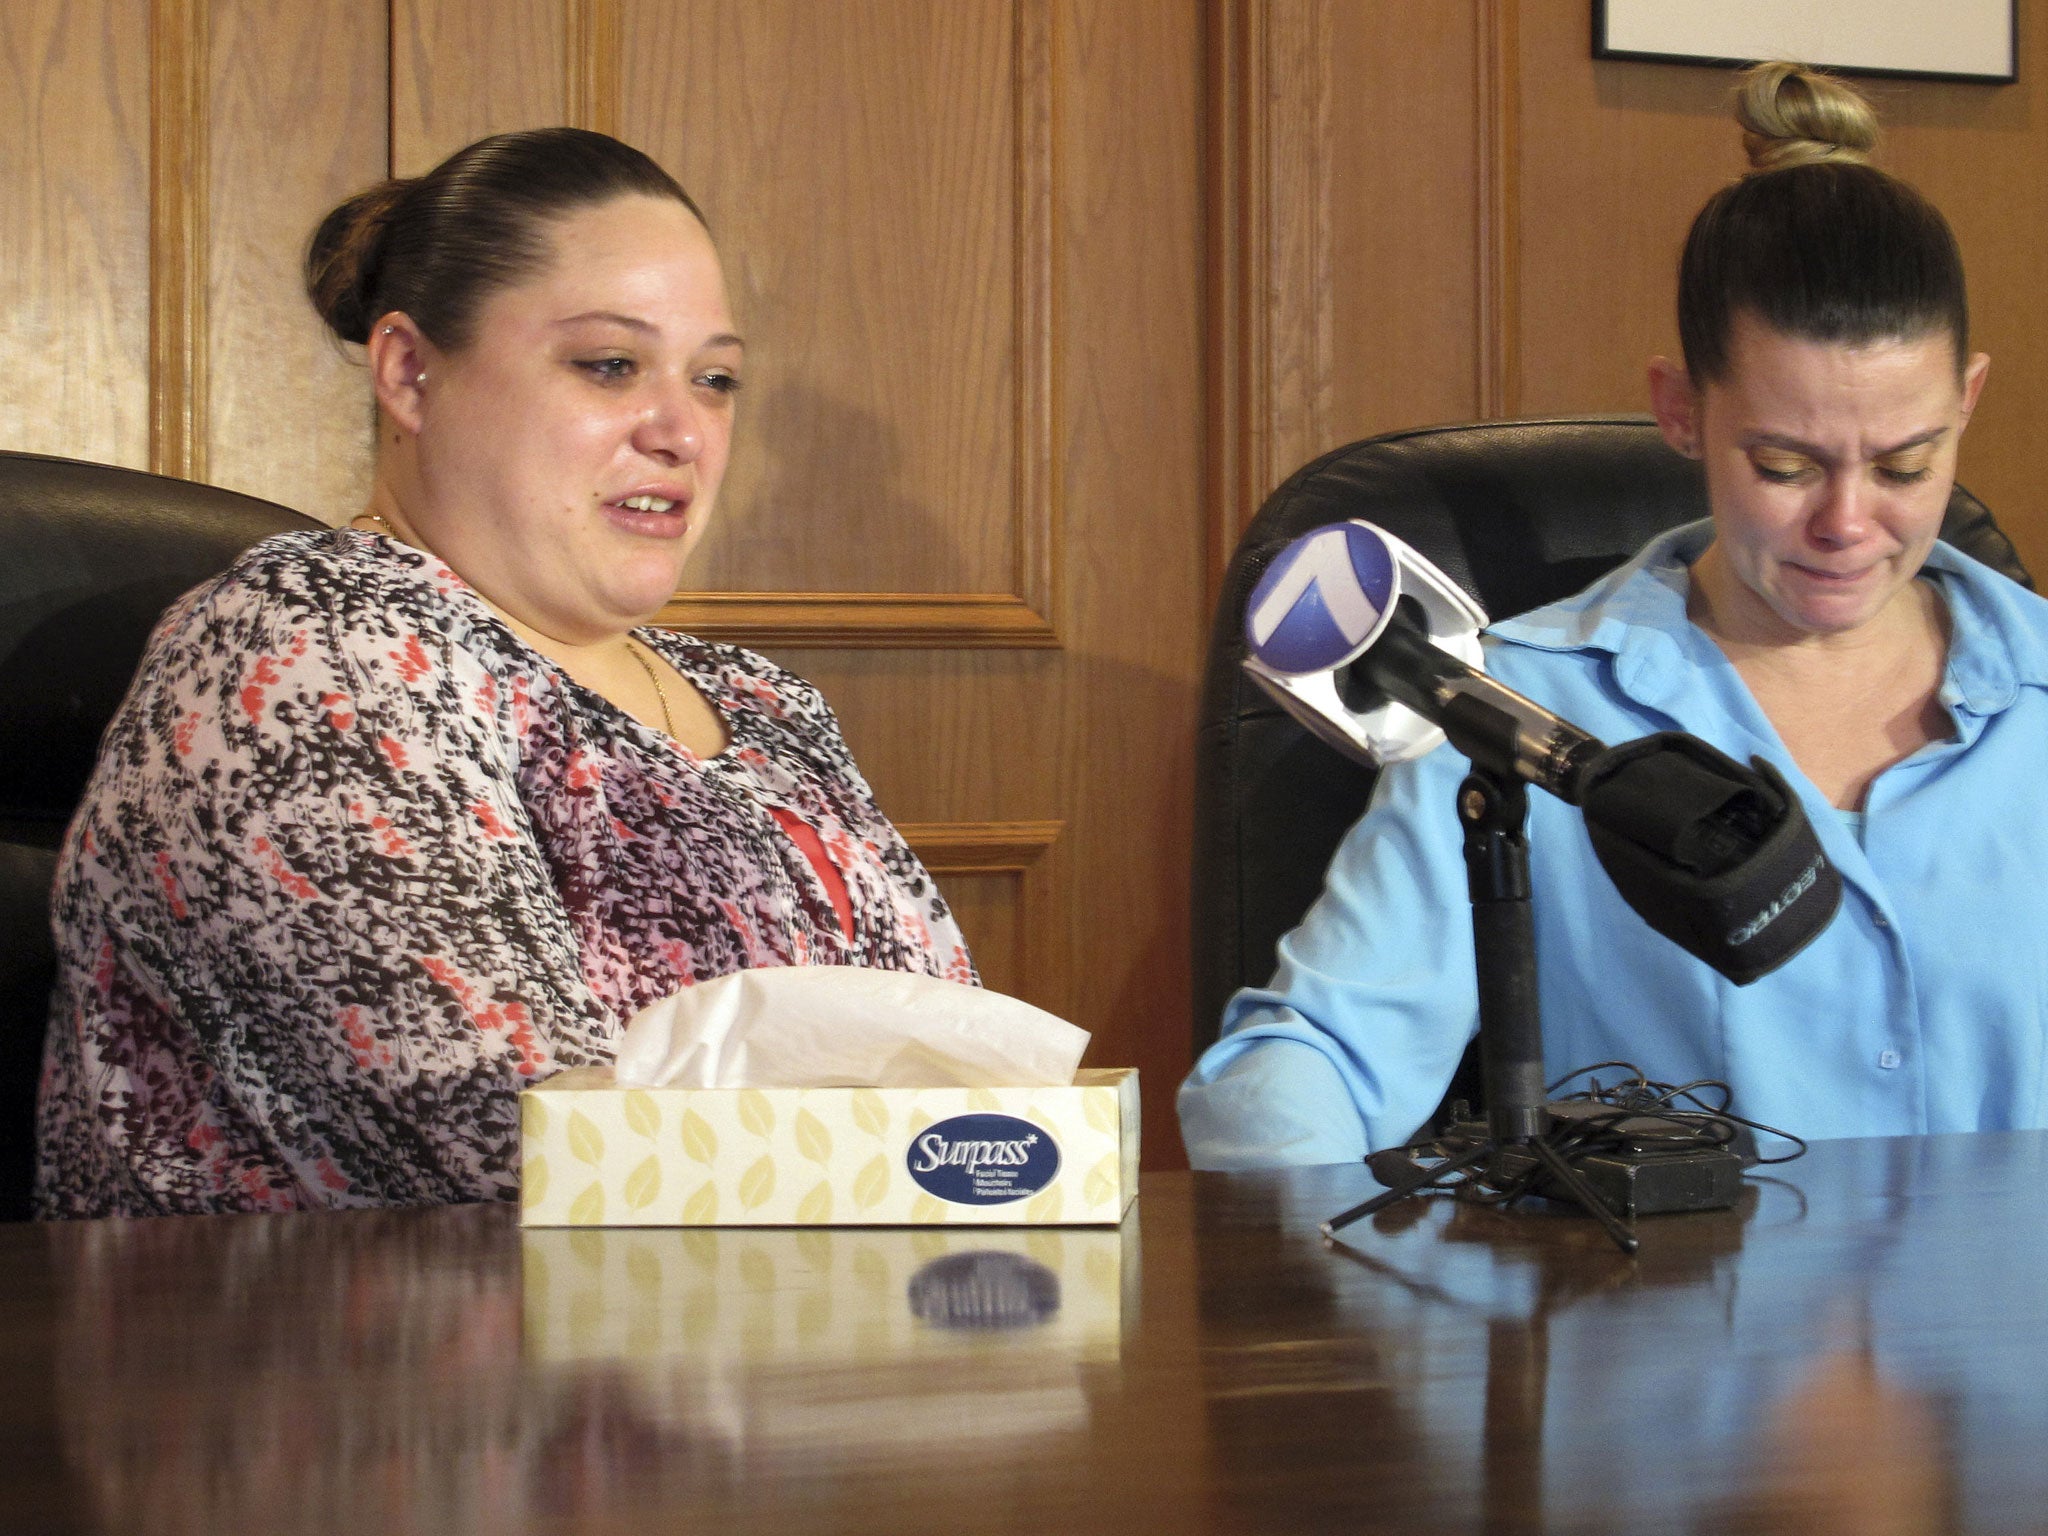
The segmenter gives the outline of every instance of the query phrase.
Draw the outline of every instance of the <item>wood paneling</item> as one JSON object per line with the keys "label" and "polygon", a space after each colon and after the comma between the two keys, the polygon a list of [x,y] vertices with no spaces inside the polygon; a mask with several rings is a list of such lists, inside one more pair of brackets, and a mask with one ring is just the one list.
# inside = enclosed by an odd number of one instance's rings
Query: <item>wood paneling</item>
{"label": "wood paneling", "polygon": [[1204,211],[1201,197],[1201,41],[1187,7],[1167,0],[1064,0],[1055,32],[1063,109],[1057,223],[1063,306],[1058,366],[1065,409],[1063,474],[1073,639],[1061,670],[1056,714],[1010,725],[1038,754],[1038,776],[1068,827],[1061,841],[1070,874],[1054,931],[1063,934],[1073,981],[1072,1019],[1095,1032],[1094,1063],[1139,1065],[1144,1075],[1147,1165],[1172,1165],[1181,1155],[1172,1097],[1189,1055],[1188,895],[1193,743],[1206,608],[1202,539]]}
{"label": "wood paneling", "polygon": [[0,231],[0,447],[144,467],[149,460],[150,0],[12,0],[0,8],[0,191],[7,209]]}
{"label": "wood paneling", "polygon": [[303,252],[316,222],[345,197],[384,177],[387,158],[389,57],[382,8],[272,4],[269,0],[212,0],[208,55],[210,217],[206,232],[207,479],[340,524],[362,507],[368,493],[371,446],[370,384],[356,356],[334,343],[302,293]]}
{"label": "wood paneling", "polygon": [[1676,354],[1675,291],[1677,257],[1692,216],[1710,194],[1742,171],[1744,159],[1726,99],[1732,78],[1727,70],[1641,63],[1593,62],[1582,16],[1575,31],[1543,7],[1524,6],[1520,26],[1519,208],[1510,228],[1518,242],[1519,273],[1512,283],[1520,308],[1521,348],[1513,383],[1517,411],[1537,415],[1596,410],[1648,410],[1645,365],[1655,353]]}
{"label": "wood paneling", "polygon": [[1253,298],[1266,311],[1259,452],[1252,455],[1267,490],[1329,440],[1335,340],[1331,184],[1333,170],[1331,9],[1326,0],[1268,0],[1256,8],[1254,46],[1263,71],[1260,112],[1264,132],[1253,145],[1253,162],[1262,170],[1269,202],[1287,210],[1288,217],[1273,218],[1270,205],[1255,220],[1264,272]]}
{"label": "wood paneling", "polygon": [[1286,476],[1322,451],[1374,433],[1435,421],[1469,419],[1504,392],[1488,356],[1513,334],[1497,231],[1506,199],[1505,182],[1482,174],[1486,153],[1505,139],[1513,79],[1498,55],[1513,22],[1502,6],[1363,6],[1330,0],[1223,0],[1211,13],[1209,76],[1212,223],[1210,241],[1211,582],[1261,501]]}
{"label": "wood paneling", "polygon": [[1137,1065],[1144,1076],[1146,1166],[1172,1166],[1182,1160],[1172,1096],[1189,1058],[1188,883],[1194,719],[1205,609],[1202,531],[1205,505],[1202,37],[1193,8],[1173,0],[1067,1],[1052,13],[1057,121],[1057,280],[1062,296],[1053,348],[1065,423],[1060,460],[1069,567],[1061,650],[781,651],[777,656],[824,687],[883,806],[900,823],[1064,821],[1053,851],[1052,915],[1041,931],[1064,975],[1064,996],[1027,974],[1020,994],[1092,1031],[1091,1063]]}
{"label": "wood paneling", "polygon": [[[570,103],[570,12],[577,0],[390,0],[390,138],[392,174],[420,175],[458,148],[491,133],[566,122]],[[579,0],[585,14],[601,0]]]}
{"label": "wood paneling", "polygon": [[902,824],[899,830],[940,884],[969,943],[985,986],[1016,997],[1066,999],[1067,979],[1059,970],[1065,956],[1054,942],[1058,886],[1051,854],[1062,830],[1060,821],[1019,823]]}
{"label": "wood paneling", "polygon": [[754,645],[788,645],[882,647],[1052,648],[1061,642],[1049,619],[1021,597],[1006,594],[833,592],[730,592],[685,590],[661,611],[660,623],[706,637]]}
{"label": "wood paneling", "polygon": [[1519,224],[1521,181],[1519,14],[1516,0],[1481,0],[1476,11],[1478,30],[1474,45],[1475,85],[1476,226],[1477,418],[1513,417],[1520,411],[1521,305],[1517,284],[1520,266]]}
{"label": "wood paneling", "polygon": [[[1480,142],[1487,115],[1474,109],[1475,88],[1486,83],[1490,59],[1477,18],[1496,9],[1482,6],[1343,6],[1330,41],[1335,83],[1329,128],[1329,266],[1332,289],[1328,406],[1308,454],[1383,431],[1479,415],[1481,370],[1473,361],[1483,328],[1497,324],[1480,258],[1489,183],[1481,171]],[[1283,475],[1299,465],[1299,459],[1278,467]]]}
{"label": "wood paneling", "polygon": [[[824,7],[797,0],[698,0],[680,5],[626,3],[623,129],[676,172],[705,207],[722,245],[749,354],[748,423],[692,586],[671,617],[689,626],[768,639],[809,630],[830,643],[1048,644],[1058,603],[1059,508],[1049,350],[1058,331],[1050,260],[1054,109],[1045,0],[977,0],[935,8],[918,0],[874,0]],[[909,595],[868,605],[863,593]]]}
{"label": "wood paneling", "polygon": [[1955,229],[1970,280],[1973,345],[1994,359],[1989,381],[1962,448],[1960,478],[1989,504],[2012,535],[2036,580],[2048,587],[2048,500],[2038,491],[2042,424],[2048,415],[2048,228],[2048,28],[2037,10],[2021,18],[2019,80],[2007,86],[1895,81],[1873,82],[1871,90],[1889,130],[1881,148],[1886,163],[1933,198]]}
{"label": "wood paneling", "polygon": [[563,120],[568,124],[614,135],[618,134],[621,48],[619,0],[565,0],[565,103]]}
{"label": "wood paneling", "polygon": [[1209,547],[1212,586],[1259,501],[1326,436],[1333,338],[1330,209],[1331,14],[1326,0],[1219,0],[1210,13],[1206,47],[1210,205],[1207,293],[1212,374],[1208,399],[1212,427]]}
{"label": "wood paneling", "polygon": [[157,473],[190,479],[206,479],[206,261],[209,169],[205,149],[208,85],[208,8],[204,0],[152,0],[151,28],[150,357],[151,407],[149,467]]}

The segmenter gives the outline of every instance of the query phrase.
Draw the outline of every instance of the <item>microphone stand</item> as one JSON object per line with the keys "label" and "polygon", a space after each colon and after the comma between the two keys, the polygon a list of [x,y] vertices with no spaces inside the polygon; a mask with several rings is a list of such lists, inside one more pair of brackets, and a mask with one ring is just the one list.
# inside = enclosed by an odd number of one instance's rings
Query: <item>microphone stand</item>
{"label": "microphone stand", "polygon": [[1568,1197],[1594,1216],[1623,1253],[1634,1255],[1639,1245],[1633,1231],[1547,1138],[1552,1119],[1545,1082],[1526,824],[1527,794],[1523,780],[1475,764],[1457,792],[1474,932],[1487,1135],[1476,1144],[1428,1167],[1411,1162],[1385,1192],[1338,1215],[1320,1229],[1325,1237],[1411,1195],[1511,1177],[1510,1161],[1525,1170],[1532,1158]]}

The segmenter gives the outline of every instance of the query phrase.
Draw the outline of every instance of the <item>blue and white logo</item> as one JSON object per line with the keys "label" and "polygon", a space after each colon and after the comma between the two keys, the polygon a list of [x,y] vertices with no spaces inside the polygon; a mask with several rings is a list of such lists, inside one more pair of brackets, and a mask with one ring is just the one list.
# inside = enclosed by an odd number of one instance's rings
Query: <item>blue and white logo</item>
{"label": "blue and white logo", "polygon": [[1001,1114],[980,1113],[956,1116],[937,1122],[913,1139],[906,1155],[907,1170],[914,1181],[930,1194],[953,1203],[972,1205],[1000,1204],[1027,1197],[1047,1187],[1060,1171],[1060,1153],[1056,1142],[1038,1126],[1026,1120]]}
{"label": "blue and white logo", "polygon": [[1254,587],[1246,611],[1246,638],[1253,656],[1274,671],[1291,677],[1329,671],[1354,657],[1379,633],[1398,593],[1396,567],[1390,550],[1376,529],[1349,521],[1303,535],[1282,552]]}

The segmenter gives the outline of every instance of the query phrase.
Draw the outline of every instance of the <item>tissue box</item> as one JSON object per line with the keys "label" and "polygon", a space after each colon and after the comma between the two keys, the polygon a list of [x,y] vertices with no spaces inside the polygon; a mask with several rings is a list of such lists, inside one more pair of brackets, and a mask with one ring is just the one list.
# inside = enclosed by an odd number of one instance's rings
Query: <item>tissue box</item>
{"label": "tissue box", "polygon": [[527,1226],[655,1226],[1086,1225],[1118,1223],[1137,1191],[1139,1128],[1138,1078],[1135,1069],[1083,1069],[1071,1086],[999,1088],[621,1089],[606,1066],[567,1070],[522,1094],[522,1223]]}

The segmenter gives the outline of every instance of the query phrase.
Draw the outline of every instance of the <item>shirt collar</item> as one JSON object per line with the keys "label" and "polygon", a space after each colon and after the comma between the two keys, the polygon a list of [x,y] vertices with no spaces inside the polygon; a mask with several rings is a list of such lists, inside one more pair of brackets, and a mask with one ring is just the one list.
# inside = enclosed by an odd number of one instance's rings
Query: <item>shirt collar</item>
{"label": "shirt collar", "polygon": [[1690,585],[1689,566],[1713,539],[1710,519],[1673,528],[1649,542],[1632,558],[1575,596],[1492,626],[1491,634],[1510,642],[1553,651],[1598,651],[1614,657],[1614,679],[1623,692],[1640,704],[1670,712],[1697,683],[1702,666],[1711,671],[1726,663],[1717,647],[1686,618],[1686,603]]}
{"label": "shirt collar", "polygon": [[1932,573],[1947,603],[1951,629],[1948,665],[1941,696],[1944,705],[1982,716],[1994,715],[2014,703],[2023,687],[2048,687],[2048,619],[2041,599],[1943,542],[1936,542],[1923,569]]}

